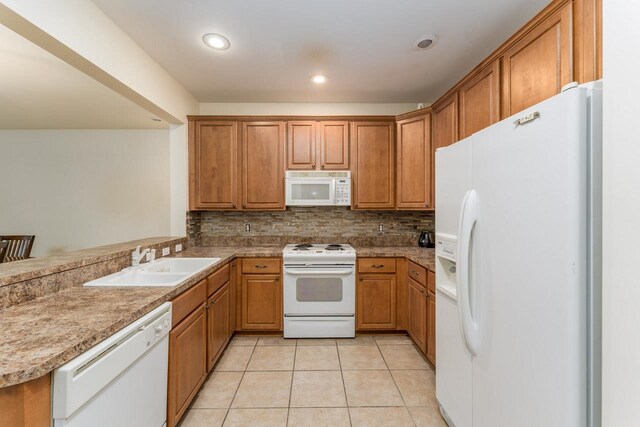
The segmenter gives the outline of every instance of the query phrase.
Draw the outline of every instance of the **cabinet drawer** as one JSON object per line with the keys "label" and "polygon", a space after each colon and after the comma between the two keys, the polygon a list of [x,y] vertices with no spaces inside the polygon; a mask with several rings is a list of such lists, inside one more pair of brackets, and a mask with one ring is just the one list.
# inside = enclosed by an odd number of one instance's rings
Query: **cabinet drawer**
{"label": "cabinet drawer", "polygon": [[434,294],[435,294],[435,273],[430,270],[428,270],[427,275],[427,287],[429,291],[430,292]]}
{"label": "cabinet drawer", "polygon": [[396,258],[360,258],[358,261],[358,273],[395,273],[396,269]]}
{"label": "cabinet drawer", "polygon": [[201,282],[177,297],[172,302],[172,326],[175,326],[194,310],[206,302],[206,280],[202,280]]}
{"label": "cabinet drawer", "polygon": [[207,296],[211,295],[226,283],[229,281],[229,263],[217,271],[211,274],[207,279]]}
{"label": "cabinet drawer", "polygon": [[408,261],[407,269],[407,273],[409,277],[420,284],[425,287],[427,286],[427,270],[423,267],[418,265],[412,261]]}
{"label": "cabinet drawer", "polygon": [[248,258],[242,260],[242,273],[247,274],[252,274],[254,273],[261,274],[280,273],[281,258]]}

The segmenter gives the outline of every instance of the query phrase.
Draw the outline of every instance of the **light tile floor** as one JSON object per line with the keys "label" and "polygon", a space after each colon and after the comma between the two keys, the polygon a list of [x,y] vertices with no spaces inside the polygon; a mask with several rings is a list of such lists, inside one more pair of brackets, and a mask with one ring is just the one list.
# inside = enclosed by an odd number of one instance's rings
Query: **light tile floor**
{"label": "light tile floor", "polygon": [[179,427],[254,426],[392,426],[447,427],[439,413],[435,396],[435,374],[407,336],[359,336],[355,339],[312,339],[286,340],[280,337],[238,336],[233,339],[184,417]]}

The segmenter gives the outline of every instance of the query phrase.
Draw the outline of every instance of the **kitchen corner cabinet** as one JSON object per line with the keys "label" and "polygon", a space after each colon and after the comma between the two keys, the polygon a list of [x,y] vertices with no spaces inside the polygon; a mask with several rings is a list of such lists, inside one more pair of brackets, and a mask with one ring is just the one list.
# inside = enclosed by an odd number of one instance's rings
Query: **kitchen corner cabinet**
{"label": "kitchen corner cabinet", "polygon": [[284,179],[285,155],[285,122],[275,121],[273,122],[244,122],[242,128],[243,174],[242,208],[249,210],[285,210]]}
{"label": "kitchen corner cabinet", "polygon": [[167,426],[174,427],[180,419],[197,393],[207,374],[207,325],[205,308],[206,296],[206,279],[173,300],[172,317],[173,327],[169,335],[169,363],[167,417]]}
{"label": "kitchen corner cabinet", "polygon": [[358,271],[356,283],[356,329],[360,331],[367,330],[392,330],[397,328],[397,298],[396,258],[360,258],[358,262]]}
{"label": "kitchen corner cabinet", "polygon": [[397,158],[396,207],[400,210],[421,210],[430,209],[432,205],[431,165],[432,161],[431,134],[431,114],[424,115],[399,121],[397,125]]}
{"label": "kitchen corner cabinet", "polygon": [[521,39],[512,45],[504,54],[502,60],[502,117],[508,117],[559,93],[562,87],[573,80],[572,21],[573,2],[569,2],[554,12],[539,23]]}
{"label": "kitchen corner cabinet", "polygon": [[282,301],[283,296],[281,276],[281,258],[247,258],[242,260],[242,269],[240,294],[241,330],[264,331],[282,331],[283,312]]}
{"label": "kitchen corner cabinet", "polygon": [[500,119],[500,60],[496,60],[481,70],[459,89],[459,138],[463,139],[499,121]]}
{"label": "kitchen corner cabinet", "polygon": [[352,193],[352,209],[395,209],[395,156],[394,123],[390,122],[351,122],[350,126],[351,160],[351,167],[353,184]]}
{"label": "kitchen corner cabinet", "polygon": [[239,208],[240,204],[238,187],[239,177],[238,124],[234,121],[198,121],[190,122],[189,147],[189,209],[211,209],[234,210]]}

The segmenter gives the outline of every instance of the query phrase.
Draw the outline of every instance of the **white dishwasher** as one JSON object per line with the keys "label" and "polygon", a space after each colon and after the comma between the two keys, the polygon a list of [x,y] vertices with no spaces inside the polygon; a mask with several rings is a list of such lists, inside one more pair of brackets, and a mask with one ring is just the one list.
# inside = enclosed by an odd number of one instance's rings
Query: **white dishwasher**
{"label": "white dishwasher", "polygon": [[168,371],[168,334],[171,328],[171,303],[167,302],[53,372],[53,396],[52,411],[54,427],[163,427],[166,423],[167,381]]}

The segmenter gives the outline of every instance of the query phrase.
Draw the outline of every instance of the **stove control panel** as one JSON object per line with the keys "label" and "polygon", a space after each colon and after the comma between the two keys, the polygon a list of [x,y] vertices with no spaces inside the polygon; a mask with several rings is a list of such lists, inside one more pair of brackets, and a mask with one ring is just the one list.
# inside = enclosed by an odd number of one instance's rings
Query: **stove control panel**
{"label": "stove control panel", "polygon": [[351,205],[351,187],[349,179],[335,179],[335,189],[336,205]]}

